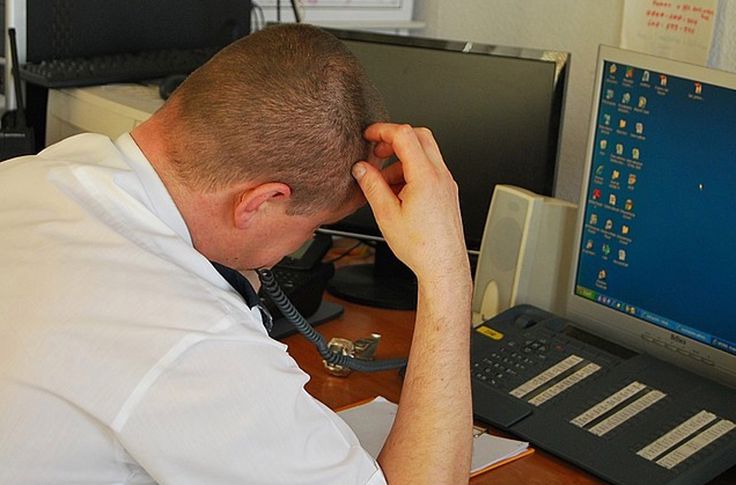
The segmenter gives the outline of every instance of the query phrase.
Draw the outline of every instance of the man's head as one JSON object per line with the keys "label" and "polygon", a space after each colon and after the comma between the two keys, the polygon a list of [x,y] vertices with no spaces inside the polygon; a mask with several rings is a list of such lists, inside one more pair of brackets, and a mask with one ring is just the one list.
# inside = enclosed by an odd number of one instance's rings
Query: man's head
{"label": "man's head", "polygon": [[169,153],[183,182],[203,191],[216,190],[242,180],[283,182],[291,188],[291,214],[301,214],[339,207],[357,194],[357,186],[349,175],[352,164],[368,156],[369,146],[361,136],[368,125],[386,118],[380,97],[357,60],[335,36],[310,26],[291,24],[265,29],[238,41],[224,49],[204,66],[190,75],[174,93],[165,109],[172,111],[169,127]]}
{"label": "man's head", "polygon": [[185,220],[196,248],[209,258],[237,269],[247,269],[271,265],[300,246],[318,225],[340,219],[358,207],[360,191],[351,174],[351,167],[356,161],[369,159],[370,145],[362,136],[367,126],[386,117],[380,97],[355,57],[333,36],[314,27],[293,24],[270,28],[251,35],[228,46],[185,80],[158,112],[132,132],[133,137],[161,177]]}

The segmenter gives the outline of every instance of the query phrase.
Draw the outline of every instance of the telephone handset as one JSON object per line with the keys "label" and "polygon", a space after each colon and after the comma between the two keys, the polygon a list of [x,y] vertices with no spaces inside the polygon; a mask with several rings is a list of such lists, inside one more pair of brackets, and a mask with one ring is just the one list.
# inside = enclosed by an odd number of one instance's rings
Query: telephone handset
{"label": "telephone handset", "polygon": [[[324,234],[315,234],[313,238],[303,244],[298,250],[282,259],[272,270],[276,280],[285,294],[299,311],[308,318],[312,318],[322,306],[322,299],[327,283],[334,273],[334,265],[329,263],[323,263],[322,259],[332,244],[331,236]],[[265,299],[264,303],[276,322],[272,337],[281,338],[296,332],[292,325],[282,321],[282,315],[277,306],[269,299]],[[261,297],[267,297],[262,289],[259,293]]]}
{"label": "telephone handset", "polygon": [[[315,345],[322,356],[329,371],[336,375],[346,375],[350,369],[362,371],[375,371],[388,370],[405,366],[406,360],[400,359],[381,361],[366,360],[352,357],[361,349],[360,355],[367,356],[371,355],[380,336],[374,335],[370,338],[361,340],[354,343],[350,342],[350,349],[333,341],[338,340],[349,342],[345,339],[334,339],[328,345],[323,338],[302,315],[286,295],[277,281],[274,272],[287,269],[276,265],[273,272],[267,269],[261,269],[256,272],[262,284],[261,293],[265,293],[286,320]],[[215,268],[245,300],[250,307],[257,305],[261,310],[265,327],[272,336],[273,309],[262,306],[261,300],[247,279],[239,272],[215,262],[211,262]],[[292,259],[300,260],[298,265],[313,266],[311,270],[300,270],[288,268],[289,272],[321,275],[324,269],[333,267],[333,263],[322,263],[324,243],[320,240],[318,250],[308,248],[302,253],[297,252]],[[319,306],[324,285],[320,289],[313,281],[312,284],[301,284],[290,289],[303,287],[317,295],[316,301]],[[320,255],[315,262],[315,253]],[[289,283],[282,279],[285,286]],[[312,291],[317,286],[318,292]]]}

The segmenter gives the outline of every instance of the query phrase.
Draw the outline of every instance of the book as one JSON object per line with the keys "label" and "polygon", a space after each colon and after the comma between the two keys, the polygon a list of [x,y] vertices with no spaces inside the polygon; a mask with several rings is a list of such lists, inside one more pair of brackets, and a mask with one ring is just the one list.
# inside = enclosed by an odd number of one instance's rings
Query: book
{"label": "book", "polygon": [[[369,401],[357,403],[337,412],[341,417],[355,433],[363,447],[373,458],[377,457],[389,433],[398,409],[398,405],[379,396]],[[473,444],[471,466],[471,477],[530,454],[534,451],[527,442],[519,441],[492,435],[483,428],[475,427],[473,434]]]}

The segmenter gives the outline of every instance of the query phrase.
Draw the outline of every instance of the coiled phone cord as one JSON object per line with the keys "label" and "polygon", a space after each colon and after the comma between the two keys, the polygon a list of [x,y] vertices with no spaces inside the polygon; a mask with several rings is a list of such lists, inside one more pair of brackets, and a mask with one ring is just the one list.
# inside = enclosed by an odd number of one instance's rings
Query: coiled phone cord
{"label": "coiled phone cord", "polygon": [[318,352],[328,364],[341,366],[363,372],[384,371],[399,368],[406,365],[406,359],[394,359],[373,361],[357,359],[338,352],[331,351],[323,338],[300,313],[289,300],[279,286],[270,270],[260,268],[257,272],[263,288],[286,319],[294,325],[300,333],[317,347]]}

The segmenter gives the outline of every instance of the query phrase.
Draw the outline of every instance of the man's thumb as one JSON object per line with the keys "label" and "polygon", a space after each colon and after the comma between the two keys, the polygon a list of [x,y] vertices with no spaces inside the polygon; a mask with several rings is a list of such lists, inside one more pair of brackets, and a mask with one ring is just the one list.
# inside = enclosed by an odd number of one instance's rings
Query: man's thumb
{"label": "man's thumb", "polygon": [[375,217],[379,219],[386,214],[387,211],[391,211],[398,200],[379,170],[368,163],[364,162],[358,162],[352,166],[352,174],[358,183],[374,213]]}

